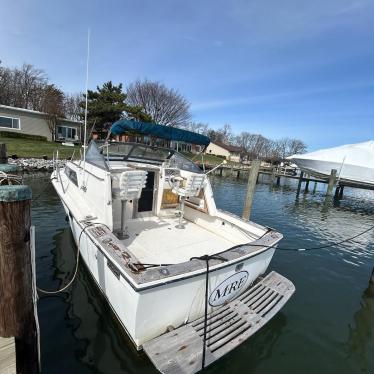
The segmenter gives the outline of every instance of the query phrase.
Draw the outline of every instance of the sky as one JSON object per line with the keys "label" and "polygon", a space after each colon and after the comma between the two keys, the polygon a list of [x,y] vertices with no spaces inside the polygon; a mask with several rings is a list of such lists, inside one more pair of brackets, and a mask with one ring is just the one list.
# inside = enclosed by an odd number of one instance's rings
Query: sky
{"label": "sky", "polygon": [[374,0],[256,0],[191,0],[187,1],[173,0],[74,0],[55,1],[51,0],[0,0],[0,58],[2,65],[10,67],[19,66],[26,62],[44,70],[52,81],[64,92],[84,92],[87,36],[88,28],[91,35],[89,71],[89,89],[110,80],[127,85],[136,79],[157,80],[178,91],[190,101],[194,121],[207,123],[214,129],[229,123],[236,134],[242,131],[258,133],[273,139],[285,137],[299,138],[307,144],[309,150],[374,139]]}

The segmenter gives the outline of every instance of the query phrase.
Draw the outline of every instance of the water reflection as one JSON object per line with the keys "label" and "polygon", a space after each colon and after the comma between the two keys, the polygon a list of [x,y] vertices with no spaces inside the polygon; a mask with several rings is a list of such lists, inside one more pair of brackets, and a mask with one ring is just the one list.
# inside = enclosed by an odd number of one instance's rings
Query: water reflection
{"label": "water reflection", "polygon": [[[334,372],[345,373],[374,372],[374,311],[373,289],[369,288],[362,294],[367,282],[367,269],[374,264],[374,231],[345,245],[321,251],[301,252],[277,251],[270,265],[270,269],[280,272],[296,284],[296,293],[282,312],[240,347],[207,370],[211,373],[329,373]],[[137,353],[116,321],[85,267],[80,266],[78,277],[70,291],[54,297],[41,298],[38,304],[41,329],[42,358],[43,372],[50,374],[69,373],[157,373],[148,360]],[[339,241],[355,234],[374,224],[374,194],[369,191],[357,191],[345,190],[344,199],[339,204],[324,206],[325,194],[320,185],[315,192],[302,193],[295,202],[297,184],[292,180],[279,186],[261,183],[257,186],[253,207],[252,218],[255,222],[272,227],[285,234],[280,246],[302,248],[319,245],[328,241]],[[55,289],[68,281],[74,265],[76,249],[59,200],[52,187],[44,189],[49,179],[48,175],[29,178],[33,193],[42,195],[32,206],[37,239],[37,273],[39,285],[49,289]],[[219,177],[212,179],[214,192],[218,207],[241,215],[245,193],[246,181]],[[349,324],[349,337],[344,333]]]}
{"label": "water reflection", "polygon": [[347,344],[346,343],[347,349],[348,357],[354,359],[360,367],[361,372],[369,372],[370,363],[369,358],[373,359],[374,346],[373,342],[374,332],[374,283],[371,283],[367,289],[363,292],[359,310],[353,315],[353,324],[349,324],[349,334]]}
{"label": "water reflection", "polygon": [[[65,341],[61,341],[61,345],[67,344],[74,354],[75,360],[70,363],[70,372],[79,372],[86,370],[97,373],[148,373],[155,373],[154,369],[144,355],[138,354],[120,326],[103,296],[97,288],[88,270],[82,263],[77,274],[77,278],[69,291],[57,296],[64,303],[65,317],[65,329],[70,331],[70,337],[65,337]],[[68,282],[74,269],[75,263],[76,247],[69,227],[65,229],[56,236],[56,245],[53,258],[54,278],[58,280],[59,285],[55,285],[55,290]],[[45,366],[45,372],[52,373],[61,371],[48,365],[52,361],[48,360]],[[73,338],[73,344],[69,341]]]}
{"label": "water reflection", "polygon": [[[208,368],[207,372],[211,374],[220,373],[253,373],[261,364],[272,356],[273,350],[280,338],[284,334],[284,329],[287,324],[287,316],[281,312],[276,316],[258,332],[247,341],[226,356],[220,360],[218,364]],[[245,361],[243,363],[243,357],[245,357]]]}

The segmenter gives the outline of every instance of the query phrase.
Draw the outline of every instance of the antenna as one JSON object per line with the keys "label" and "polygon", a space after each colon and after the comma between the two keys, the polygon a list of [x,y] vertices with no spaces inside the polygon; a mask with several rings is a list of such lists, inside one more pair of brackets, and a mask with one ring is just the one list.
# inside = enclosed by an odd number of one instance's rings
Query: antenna
{"label": "antenna", "polygon": [[87,123],[88,101],[88,83],[89,67],[89,63],[90,41],[90,29],[88,29],[87,40],[87,53],[86,72],[85,93],[85,105],[84,134],[83,165],[84,174],[82,190],[86,190],[85,181],[85,169],[86,163],[87,131]]}

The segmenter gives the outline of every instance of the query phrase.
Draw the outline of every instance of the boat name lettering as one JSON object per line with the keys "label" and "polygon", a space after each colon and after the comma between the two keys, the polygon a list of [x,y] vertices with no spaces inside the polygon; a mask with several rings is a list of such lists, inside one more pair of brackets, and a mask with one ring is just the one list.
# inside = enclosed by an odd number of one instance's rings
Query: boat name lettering
{"label": "boat name lettering", "polygon": [[248,271],[241,271],[231,276],[226,279],[216,287],[210,295],[209,300],[209,304],[212,306],[219,306],[232,299],[240,292],[246,283],[248,279]]}

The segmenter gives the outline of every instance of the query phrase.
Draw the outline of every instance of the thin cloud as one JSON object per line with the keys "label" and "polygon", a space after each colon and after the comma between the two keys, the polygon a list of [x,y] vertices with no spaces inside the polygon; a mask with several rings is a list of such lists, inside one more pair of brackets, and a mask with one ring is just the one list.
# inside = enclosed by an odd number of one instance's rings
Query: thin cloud
{"label": "thin cloud", "polygon": [[374,81],[366,81],[364,82],[358,82],[342,85],[320,87],[311,89],[297,90],[277,93],[273,94],[257,95],[217,100],[208,101],[204,102],[192,103],[191,107],[193,111],[203,111],[218,108],[238,106],[246,104],[250,104],[275,100],[276,99],[298,97],[333,92],[346,91],[354,89],[370,87],[374,87]]}

